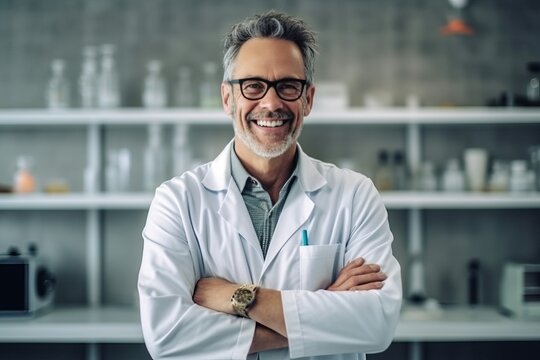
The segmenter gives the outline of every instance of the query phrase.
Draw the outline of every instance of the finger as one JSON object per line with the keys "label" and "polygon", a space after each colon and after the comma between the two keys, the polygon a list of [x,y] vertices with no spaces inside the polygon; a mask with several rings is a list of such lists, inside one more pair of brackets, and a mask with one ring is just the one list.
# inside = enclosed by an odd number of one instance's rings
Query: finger
{"label": "finger", "polygon": [[342,269],[340,271],[337,278],[331,286],[334,287],[338,287],[344,283],[347,279],[350,276],[346,274],[353,269],[357,267],[362,267],[360,266],[364,265],[365,261],[362,257],[360,257],[351,261]]}
{"label": "finger", "polygon": [[387,275],[381,272],[377,273],[372,273],[353,276],[346,279],[345,281],[338,285],[335,283],[328,287],[327,290],[334,291],[343,291],[350,290],[355,287],[383,281],[387,279]]}
{"label": "finger", "polygon": [[340,286],[344,284],[348,280],[352,277],[360,275],[363,275],[380,272],[380,266],[376,264],[365,264],[360,266],[356,267],[345,268],[341,271],[333,285],[334,286]]}
{"label": "finger", "polygon": [[346,272],[350,270],[364,265],[366,260],[361,257],[359,257],[347,263],[340,271],[340,273]]}
{"label": "finger", "polygon": [[345,272],[349,277],[353,276],[380,272],[380,266],[376,264],[365,264],[363,265],[358,267],[354,267],[346,270]]}
{"label": "finger", "polygon": [[373,283],[372,283],[356,286],[348,290],[353,291],[359,291],[374,290],[381,289],[384,285],[384,283],[382,282],[375,282]]}
{"label": "finger", "polygon": [[371,283],[383,281],[387,278],[386,274],[380,272],[377,273],[364,274],[350,277],[346,282],[341,285],[341,287],[344,287],[348,290],[356,286],[359,286]]}

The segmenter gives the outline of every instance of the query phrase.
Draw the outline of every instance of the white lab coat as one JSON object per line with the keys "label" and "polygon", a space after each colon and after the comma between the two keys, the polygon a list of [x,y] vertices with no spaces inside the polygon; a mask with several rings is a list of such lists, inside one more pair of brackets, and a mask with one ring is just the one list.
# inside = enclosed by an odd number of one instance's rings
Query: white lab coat
{"label": "white lab coat", "polygon": [[[391,245],[393,238],[389,228],[386,211],[371,181],[364,176],[308,157],[299,146],[298,179],[291,189],[276,227],[265,259],[240,191],[231,175],[230,162],[231,142],[215,160],[164,183],[156,191],[143,232],[144,248],[138,283],[143,333],[148,350],[154,359],[256,359],[258,354],[247,356],[255,328],[255,321],[213,311],[195,304],[192,299],[195,284],[201,277],[220,277],[236,283],[256,283],[263,287],[281,290],[289,348],[258,353],[260,360],[296,358],[325,359],[363,359],[366,353],[383,351],[391,342],[398,320],[402,296],[400,266],[392,254]],[[334,280],[338,272],[346,263],[361,256],[369,262],[379,264],[388,277],[382,290],[333,292],[324,290]],[[302,229],[308,229],[310,246],[300,246]]]}

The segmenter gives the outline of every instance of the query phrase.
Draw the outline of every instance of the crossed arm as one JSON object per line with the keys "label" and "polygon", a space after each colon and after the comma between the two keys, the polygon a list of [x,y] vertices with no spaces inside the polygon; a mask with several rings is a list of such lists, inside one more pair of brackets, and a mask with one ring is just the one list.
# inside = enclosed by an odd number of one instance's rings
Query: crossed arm
{"label": "crossed arm", "polygon": [[[249,317],[257,323],[250,353],[287,347],[288,343],[280,291],[266,288],[258,289],[256,302],[249,308]],[[387,276],[380,271],[380,266],[376,264],[366,264],[364,258],[359,258],[352,261],[341,270],[336,280],[325,290],[334,291],[353,291],[381,289]],[[202,278],[197,283],[193,295],[193,299],[196,304],[217,311],[233,315],[235,314],[230,301],[232,295],[239,285],[220,278]]]}

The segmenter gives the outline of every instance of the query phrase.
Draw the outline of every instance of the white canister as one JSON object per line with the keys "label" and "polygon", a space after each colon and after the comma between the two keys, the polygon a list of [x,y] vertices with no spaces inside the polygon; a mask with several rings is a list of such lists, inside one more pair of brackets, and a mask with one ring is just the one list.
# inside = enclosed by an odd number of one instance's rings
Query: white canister
{"label": "white canister", "polygon": [[465,172],[469,190],[477,192],[483,191],[485,189],[488,160],[488,153],[486,149],[480,148],[469,148],[464,150],[464,156]]}

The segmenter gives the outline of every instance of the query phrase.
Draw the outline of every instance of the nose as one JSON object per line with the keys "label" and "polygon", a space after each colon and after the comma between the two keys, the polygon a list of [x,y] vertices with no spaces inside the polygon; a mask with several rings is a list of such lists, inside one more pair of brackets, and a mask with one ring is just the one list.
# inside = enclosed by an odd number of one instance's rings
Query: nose
{"label": "nose", "polygon": [[270,111],[275,111],[275,110],[283,108],[283,100],[279,97],[275,88],[276,87],[271,87],[267,92],[264,97],[259,100],[259,103],[260,107],[264,108]]}

